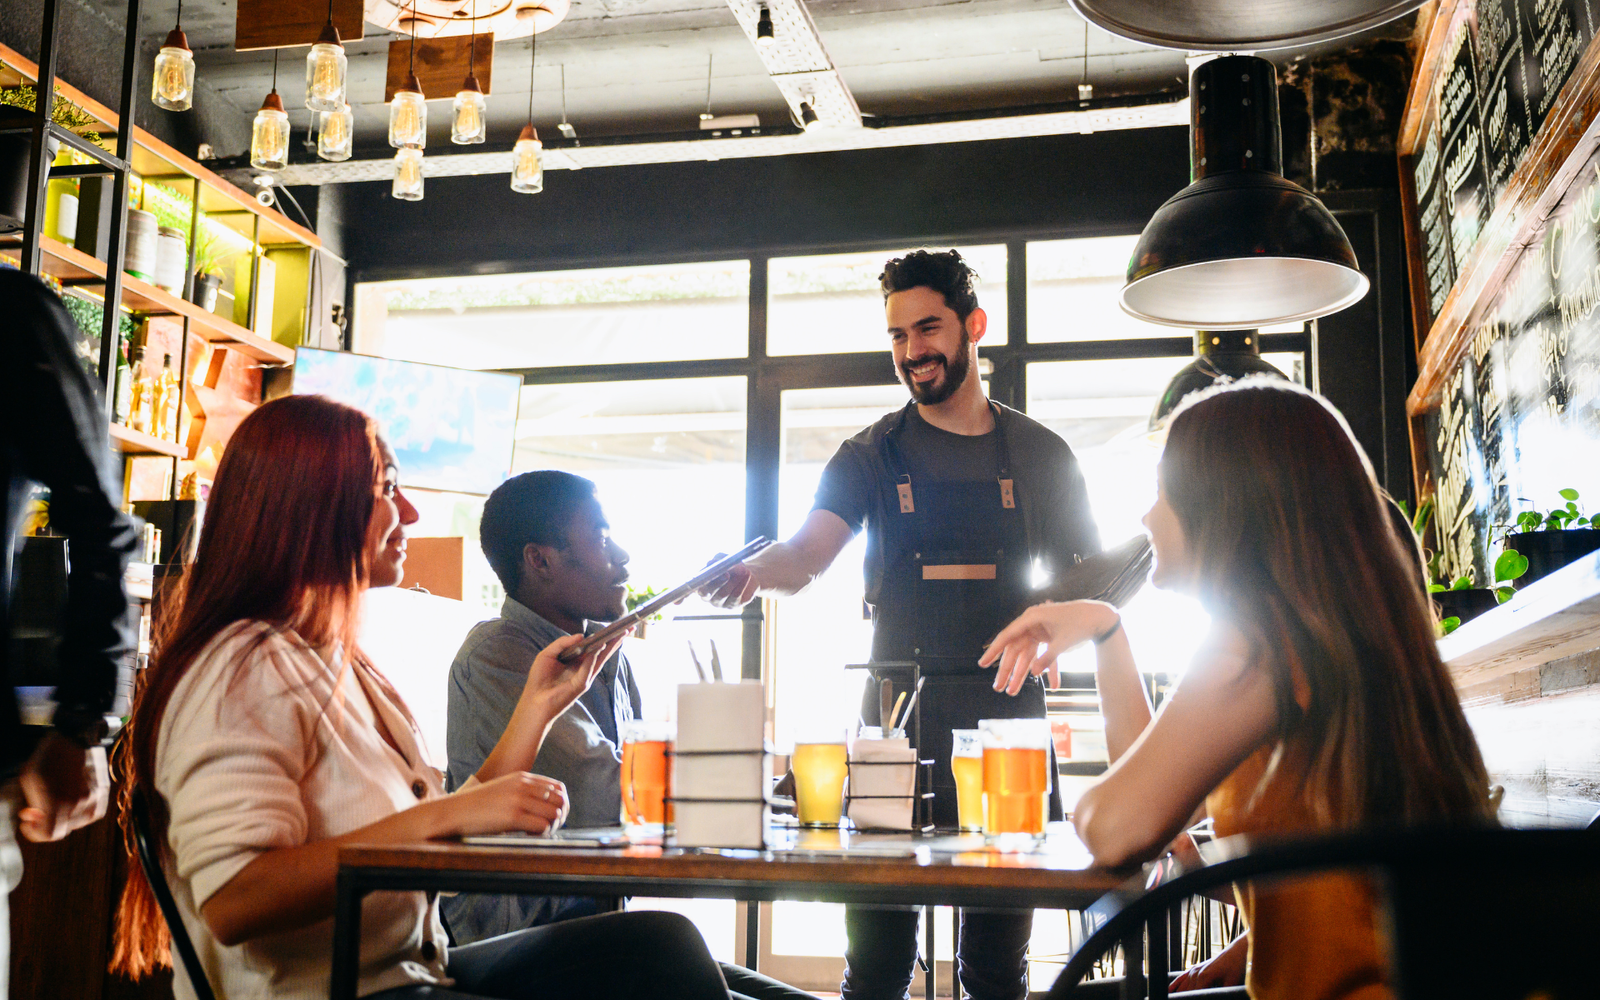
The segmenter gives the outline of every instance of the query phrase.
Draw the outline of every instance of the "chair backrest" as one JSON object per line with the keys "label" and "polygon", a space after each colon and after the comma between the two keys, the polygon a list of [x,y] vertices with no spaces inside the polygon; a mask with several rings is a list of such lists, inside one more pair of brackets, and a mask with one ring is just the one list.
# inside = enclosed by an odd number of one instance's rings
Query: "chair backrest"
{"label": "chair backrest", "polygon": [[[1228,882],[1297,876],[1338,869],[1366,869],[1378,879],[1393,965],[1393,985],[1400,1000],[1471,997],[1475,1000],[1521,1000],[1538,994],[1552,1000],[1594,996],[1594,974],[1589,948],[1600,919],[1600,835],[1587,830],[1449,829],[1357,834],[1269,844],[1238,836],[1206,846],[1207,862],[1186,869],[1169,858],[1101,899],[1085,913],[1095,932],[1080,946],[1049,993],[1051,1000],[1066,998],[1099,957],[1121,942],[1138,958],[1144,929],[1149,928],[1152,990],[1164,995],[1166,911],[1184,899]],[[1144,983],[1135,968],[1132,986],[1142,994]]]}
{"label": "chair backrest", "polygon": [[142,790],[135,790],[130,805],[130,815],[141,869],[154,894],[172,939],[174,949],[182,962],[197,1000],[215,1000],[215,996],[172,896],[159,860],[159,849],[151,837],[147,803]]}

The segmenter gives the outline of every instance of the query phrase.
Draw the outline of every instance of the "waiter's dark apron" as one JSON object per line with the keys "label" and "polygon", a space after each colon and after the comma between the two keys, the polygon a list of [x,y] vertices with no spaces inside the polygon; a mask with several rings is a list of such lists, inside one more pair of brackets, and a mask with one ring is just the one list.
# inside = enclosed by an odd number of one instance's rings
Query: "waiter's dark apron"
{"label": "waiter's dark apron", "polygon": [[[911,404],[882,440],[882,458],[894,479],[896,494],[879,529],[884,564],[878,602],[874,608],[873,662],[916,661],[927,679],[920,700],[920,757],[933,760],[934,822],[941,827],[956,827],[959,815],[951,766],[952,729],[976,729],[980,718],[1046,718],[1044,685],[1031,676],[1015,697],[992,690],[996,670],[979,668],[978,660],[989,641],[1031,603],[1031,556],[1021,504],[1024,499],[1015,487],[999,410],[993,403],[998,463],[993,476],[975,481],[912,480],[897,443]],[[863,695],[862,718],[867,725],[880,725],[879,692],[873,683]],[[1062,815],[1057,783],[1052,777],[1050,819]]]}

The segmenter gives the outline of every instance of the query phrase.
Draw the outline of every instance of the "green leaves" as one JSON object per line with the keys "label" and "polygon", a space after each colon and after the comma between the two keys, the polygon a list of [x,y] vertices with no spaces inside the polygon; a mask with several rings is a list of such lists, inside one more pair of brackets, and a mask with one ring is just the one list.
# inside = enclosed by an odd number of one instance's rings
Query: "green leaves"
{"label": "green leaves", "polygon": [[[1432,518],[1434,513],[1434,500],[1430,498],[1421,503],[1411,523],[1414,534],[1421,538]],[[1401,505],[1403,512],[1406,508],[1402,501]]]}
{"label": "green leaves", "polygon": [[1500,586],[1495,588],[1495,594],[1497,603],[1502,604],[1510,600],[1515,594],[1514,588],[1507,586]]}
{"label": "green leaves", "polygon": [[1570,502],[1575,501],[1579,498],[1579,494],[1577,490],[1569,488],[1559,490],[1559,495],[1564,499]]}
{"label": "green leaves", "polygon": [[1527,572],[1529,564],[1527,557],[1512,549],[1505,549],[1496,560],[1494,567],[1494,576],[1496,584],[1503,584],[1518,579]]}
{"label": "green leaves", "polygon": [[1460,591],[1470,589],[1473,583],[1472,575],[1469,573],[1457,577],[1452,583],[1449,589],[1452,591]]}
{"label": "green leaves", "polygon": [[1440,637],[1448,635],[1461,625],[1460,617],[1455,616],[1451,616],[1441,619],[1437,624],[1437,629]]}

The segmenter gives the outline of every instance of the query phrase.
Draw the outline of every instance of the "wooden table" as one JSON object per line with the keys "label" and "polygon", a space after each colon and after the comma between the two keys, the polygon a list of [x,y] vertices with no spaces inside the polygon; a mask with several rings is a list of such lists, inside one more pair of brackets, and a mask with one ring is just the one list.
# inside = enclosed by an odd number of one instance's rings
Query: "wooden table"
{"label": "wooden table", "polygon": [[[1123,882],[1130,873],[1096,868],[1069,824],[1053,824],[1043,845],[1028,853],[1002,853],[985,848],[981,836],[915,835],[840,836],[837,832],[777,830],[775,847],[765,852],[690,850],[643,846],[615,849],[542,849],[470,846],[444,840],[397,845],[350,845],[340,848],[330,1000],[356,998],[361,900],[373,891],[457,891],[505,894],[732,898],[743,901],[804,900],[862,904],[1081,909]],[[756,935],[750,934],[747,947],[752,954]]]}

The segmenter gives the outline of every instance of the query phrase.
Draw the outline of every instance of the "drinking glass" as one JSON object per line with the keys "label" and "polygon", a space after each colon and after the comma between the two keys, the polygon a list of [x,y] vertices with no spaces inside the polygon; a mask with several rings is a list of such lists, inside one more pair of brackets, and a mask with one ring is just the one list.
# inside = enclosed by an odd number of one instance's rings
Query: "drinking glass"
{"label": "drinking glass", "polygon": [[840,823],[847,764],[846,741],[842,730],[835,733],[817,734],[796,742],[791,767],[794,775],[798,818],[803,827],[837,827]]}
{"label": "drinking glass", "polygon": [[659,835],[671,821],[670,786],[668,759],[675,737],[675,727],[670,723],[629,719],[620,726],[623,750],[621,770],[622,823],[631,835]]}
{"label": "drinking glass", "polygon": [[951,766],[956,785],[958,806],[958,826],[964,831],[982,831],[984,827],[983,802],[983,761],[984,753],[981,730],[956,729],[952,731],[953,743]]}
{"label": "drinking glass", "polygon": [[1043,719],[980,720],[983,748],[983,790],[985,805],[984,832],[992,838],[1016,834],[1043,836],[1050,784],[1048,765],[1051,734],[1048,722]]}

